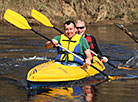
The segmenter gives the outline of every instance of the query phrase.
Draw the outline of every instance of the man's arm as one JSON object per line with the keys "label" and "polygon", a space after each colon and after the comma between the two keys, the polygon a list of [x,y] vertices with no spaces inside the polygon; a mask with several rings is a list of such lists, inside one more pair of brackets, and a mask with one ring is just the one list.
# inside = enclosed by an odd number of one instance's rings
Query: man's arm
{"label": "man's arm", "polygon": [[90,65],[91,63],[92,58],[91,54],[90,49],[88,49],[84,51],[86,56],[85,62]]}
{"label": "man's arm", "polygon": [[[91,35],[94,47],[94,52],[101,56],[103,56],[102,53],[99,48],[97,44],[96,39],[92,36]],[[105,63],[109,60],[108,59],[107,57],[102,57],[101,61]]]}
{"label": "man's arm", "polygon": [[85,60],[86,63],[90,65],[91,63],[92,57],[88,43],[86,39],[87,38],[82,37],[82,40],[81,41],[83,50],[86,57]]}
{"label": "man's arm", "polygon": [[46,49],[47,48],[50,48],[54,46],[56,47],[58,43],[60,40],[60,36],[57,36],[53,38],[52,41],[51,43],[51,41],[47,41],[45,44]]}
{"label": "man's arm", "polygon": [[52,43],[51,41],[47,41],[45,44],[45,47],[48,48],[52,48],[53,46],[57,46],[58,42],[56,39],[52,39]]}

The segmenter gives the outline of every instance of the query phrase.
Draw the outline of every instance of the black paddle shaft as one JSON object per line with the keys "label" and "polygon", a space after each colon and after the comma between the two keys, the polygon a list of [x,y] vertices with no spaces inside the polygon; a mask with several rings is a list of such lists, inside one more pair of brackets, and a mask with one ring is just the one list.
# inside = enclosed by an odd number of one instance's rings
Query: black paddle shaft
{"label": "black paddle shaft", "polygon": [[64,34],[64,32],[63,32],[54,26],[53,28],[62,34]]}
{"label": "black paddle shaft", "polygon": [[[117,67],[108,61],[107,62],[108,64],[117,69],[119,68]],[[96,54],[98,58],[102,59],[102,56],[97,54]]]}
{"label": "black paddle shaft", "polygon": [[89,65],[92,67],[96,70],[100,72],[102,74],[108,78],[106,79],[110,79],[108,75],[94,66],[93,65]]}
{"label": "black paddle shaft", "polygon": [[53,41],[44,35],[40,33],[32,28],[30,29],[34,32],[38,35],[39,35],[44,38],[47,39],[47,40],[52,42]]}

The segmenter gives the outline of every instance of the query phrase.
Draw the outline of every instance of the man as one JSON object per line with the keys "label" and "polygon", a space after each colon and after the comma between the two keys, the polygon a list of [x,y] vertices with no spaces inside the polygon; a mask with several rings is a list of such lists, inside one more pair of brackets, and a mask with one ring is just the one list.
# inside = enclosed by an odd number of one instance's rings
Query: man
{"label": "man", "polygon": [[54,46],[58,48],[57,49],[58,53],[56,58],[56,62],[66,65],[73,66],[83,65],[83,62],[82,61],[71,54],[67,52],[63,49],[57,46],[57,44],[59,44],[70,51],[76,54],[80,57],[86,60],[85,61],[85,62],[90,65],[91,63],[92,58],[91,54],[87,40],[83,37],[77,34],[76,35],[76,30],[75,23],[72,21],[67,21],[66,23],[65,21],[64,28],[65,34],[60,35],[53,38],[51,43],[50,41],[46,42],[45,46],[46,48],[50,48]]}
{"label": "man", "polygon": [[[102,56],[102,54],[98,47],[97,42],[96,44],[96,39],[94,38],[95,37],[89,34],[85,34],[86,29],[85,22],[80,20],[79,19],[76,23],[77,32],[80,36],[81,35],[87,39],[89,46],[91,51],[93,51],[98,54]],[[102,57],[101,61],[105,63],[106,62],[109,60],[105,57]],[[93,52],[92,55],[93,57]]]}

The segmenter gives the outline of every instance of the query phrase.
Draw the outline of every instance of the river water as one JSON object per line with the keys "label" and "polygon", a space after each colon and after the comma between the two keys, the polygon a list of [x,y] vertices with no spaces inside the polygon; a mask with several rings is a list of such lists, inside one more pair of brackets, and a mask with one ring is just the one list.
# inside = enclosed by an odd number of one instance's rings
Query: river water
{"label": "river water", "polygon": [[[138,82],[137,78],[132,78],[138,75],[138,46],[133,40],[118,28],[114,25],[100,26],[89,26],[86,32],[95,36],[97,40],[99,46],[103,54],[107,56],[111,62],[116,66],[118,65],[132,68],[134,70],[115,70],[107,64],[104,65],[107,67],[106,73],[115,75],[117,74],[129,76],[134,76],[128,78],[124,76],[124,79],[115,81],[110,81],[104,82],[100,84],[92,85],[93,81],[89,81],[84,84],[86,85],[78,85],[71,87],[64,87],[48,88],[36,90],[32,90],[30,91],[27,87],[26,76],[28,71],[33,67],[37,65],[54,59],[56,55],[56,49],[52,48],[53,49],[45,49],[44,47],[45,39],[28,30],[21,30],[11,25],[7,26],[0,26],[0,91],[0,102],[55,102],[53,101],[62,102],[83,102],[87,100],[95,102],[137,102],[138,98]],[[53,29],[42,26],[35,26],[33,28],[48,37],[51,38],[59,34],[58,32]],[[138,36],[138,25],[134,25],[126,26],[130,31]],[[63,29],[61,26],[60,28],[62,31]]]}

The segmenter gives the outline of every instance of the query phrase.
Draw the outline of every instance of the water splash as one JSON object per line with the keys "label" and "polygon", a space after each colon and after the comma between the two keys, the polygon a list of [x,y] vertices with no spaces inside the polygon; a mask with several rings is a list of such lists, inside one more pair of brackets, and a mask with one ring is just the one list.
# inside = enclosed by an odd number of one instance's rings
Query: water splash
{"label": "water splash", "polygon": [[120,64],[119,66],[131,68],[135,69],[138,68],[138,55],[132,57],[123,64]]}
{"label": "water splash", "polygon": [[50,61],[52,60],[46,57],[40,57],[34,56],[32,57],[27,57],[29,58],[24,57],[17,60],[19,61],[23,61],[36,60],[43,60]]}
{"label": "water splash", "polygon": [[132,68],[136,69],[137,67],[138,69],[138,44],[135,43],[133,46],[134,51],[133,49],[133,51],[134,55],[128,59],[125,63],[118,65],[120,66]]}
{"label": "water splash", "polygon": [[136,56],[135,56],[131,58],[127,61],[125,65],[128,67],[134,67],[132,68],[138,67],[138,55]]}

